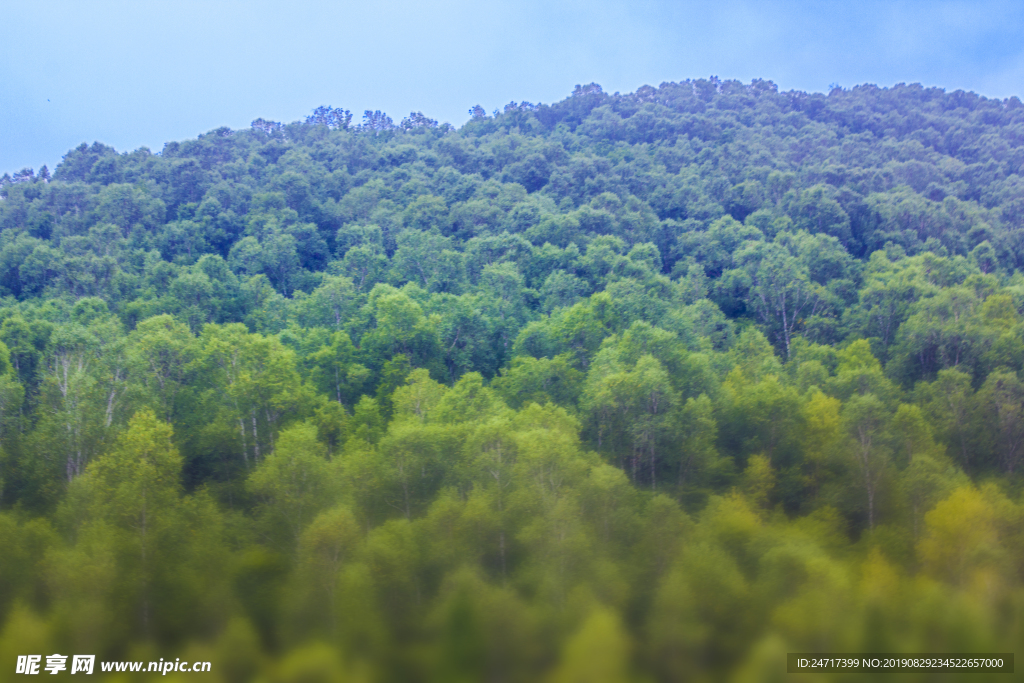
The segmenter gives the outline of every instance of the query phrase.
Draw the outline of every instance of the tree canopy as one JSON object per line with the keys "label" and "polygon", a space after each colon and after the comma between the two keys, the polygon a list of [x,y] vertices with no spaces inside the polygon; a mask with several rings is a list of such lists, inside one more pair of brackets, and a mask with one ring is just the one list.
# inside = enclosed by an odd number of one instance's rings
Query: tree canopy
{"label": "tree canopy", "polygon": [[1009,652],[1024,628],[1024,104],[915,85],[861,86],[814,95],[711,77],[611,94],[590,83],[554,104],[511,103],[490,115],[477,105],[461,129],[414,112],[397,123],[385,113],[322,106],[289,125],[257,118],[245,131],[222,128],[163,148],[120,153],[98,142],[71,149],[54,171],[28,169],[0,179],[0,649],[91,653],[108,659],[205,653],[220,680],[513,681],[759,680],[780,674],[786,651]]}

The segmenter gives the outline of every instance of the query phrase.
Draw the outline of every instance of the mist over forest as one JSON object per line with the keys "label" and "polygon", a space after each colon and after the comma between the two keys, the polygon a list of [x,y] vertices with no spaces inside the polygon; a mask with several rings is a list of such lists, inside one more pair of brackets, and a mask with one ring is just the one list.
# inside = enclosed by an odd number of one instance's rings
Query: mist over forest
{"label": "mist over forest", "polygon": [[[1024,103],[913,85],[861,86],[814,94],[710,77],[611,94],[590,83],[556,104],[511,103],[490,114],[477,105],[458,129],[416,111],[401,119],[325,105],[292,124],[257,119],[245,131],[222,128],[151,151],[119,152],[99,142],[73,148],[54,169],[25,169],[0,180],[0,667],[25,654],[95,654],[98,660],[205,659],[214,681],[611,682],[779,680],[789,652],[1014,652],[1024,636]],[[904,674],[907,680],[974,680],[983,674]]]}

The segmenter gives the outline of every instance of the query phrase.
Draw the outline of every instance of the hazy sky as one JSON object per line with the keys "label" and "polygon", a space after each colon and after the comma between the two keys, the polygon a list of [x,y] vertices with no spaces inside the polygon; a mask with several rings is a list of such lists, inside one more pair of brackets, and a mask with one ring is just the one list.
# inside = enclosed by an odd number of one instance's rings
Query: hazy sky
{"label": "hazy sky", "polygon": [[70,147],[98,140],[125,152],[144,145],[158,152],[166,141],[189,138],[223,125],[241,129],[258,117],[288,122],[302,118],[319,104],[348,108],[359,118],[364,109],[382,109],[397,121],[414,110],[460,126],[475,103],[490,111],[511,101],[552,102],[564,98],[577,83],[598,82],[609,92],[630,92],[642,85],[712,76],[748,82],[757,77],[774,80],[784,90],[826,91],[833,82],[847,87],[866,82],[887,86],[902,82],[969,90],[994,98],[1024,95],[1024,1],[921,2],[705,2],[526,0],[325,2],[76,0],[63,2],[6,2],[0,21],[0,173],[47,164],[52,170]]}

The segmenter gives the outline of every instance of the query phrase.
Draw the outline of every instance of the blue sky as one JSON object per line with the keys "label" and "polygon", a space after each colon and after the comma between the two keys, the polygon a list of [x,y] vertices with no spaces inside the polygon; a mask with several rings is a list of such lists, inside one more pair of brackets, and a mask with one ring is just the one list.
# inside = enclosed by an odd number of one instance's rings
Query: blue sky
{"label": "blue sky", "polygon": [[324,2],[204,1],[44,0],[6,4],[0,22],[0,173],[47,164],[51,171],[72,146],[98,140],[125,152],[143,146],[158,152],[166,141],[190,138],[223,125],[241,129],[258,117],[288,122],[302,118],[319,104],[349,108],[359,117],[364,109],[381,109],[397,120],[414,110],[460,126],[468,117],[467,110],[477,102],[490,111],[511,101],[552,102],[564,98],[577,83],[597,82],[610,92],[712,75],[746,81],[759,77],[775,81],[784,90],[826,91],[830,85],[918,83],[1003,98],[1024,93],[1024,3],[1003,1],[945,2],[700,2],[533,0]]}

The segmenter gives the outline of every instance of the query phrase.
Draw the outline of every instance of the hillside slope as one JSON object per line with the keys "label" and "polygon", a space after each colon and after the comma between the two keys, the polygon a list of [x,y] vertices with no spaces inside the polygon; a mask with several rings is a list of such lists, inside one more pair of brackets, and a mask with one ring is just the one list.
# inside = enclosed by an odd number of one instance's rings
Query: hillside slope
{"label": "hillside slope", "polygon": [[100,658],[208,658],[221,679],[463,681],[765,680],[795,651],[1010,652],[1024,633],[1024,104],[916,86],[780,93],[770,81],[724,82],[711,78],[610,95],[592,83],[552,106],[513,102],[491,116],[477,106],[460,129],[414,113],[397,124],[385,114],[320,107],[303,123],[254,122],[248,130],[218,129],[192,140],[122,154],[97,142],[71,150],[57,168],[0,178],[0,576],[0,652],[96,652]]}

